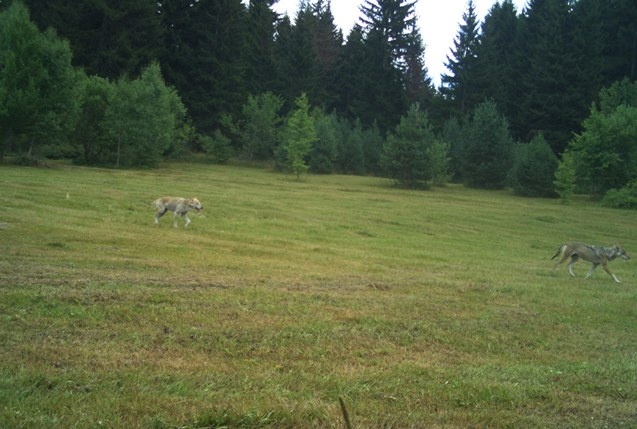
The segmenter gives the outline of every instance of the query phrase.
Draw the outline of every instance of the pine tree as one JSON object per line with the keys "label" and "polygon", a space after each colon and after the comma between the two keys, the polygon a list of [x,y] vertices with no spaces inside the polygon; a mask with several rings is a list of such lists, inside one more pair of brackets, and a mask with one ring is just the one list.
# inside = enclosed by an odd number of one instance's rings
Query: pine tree
{"label": "pine tree", "polygon": [[467,126],[467,137],[463,151],[463,174],[467,185],[480,188],[499,189],[505,186],[508,173],[512,165],[512,146],[513,142],[509,132],[508,123],[504,117],[499,113],[494,101],[485,101],[474,108],[471,120]]}
{"label": "pine tree", "polygon": [[247,97],[245,82],[243,78],[247,61],[241,56],[245,49],[247,36],[246,32],[247,10],[240,0],[222,0],[193,2],[186,0],[170,0],[162,4],[164,26],[169,30],[167,35],[169,43],[166,56],[161,61],[168,82],[177,88],[198,130],[204,133],[211,134],[221,126],[221,119],[225,113],[237,118]]}
{"label": "pine tree", "polygon": [[250,0],[248,10],[247,40],[245,58],[247,64],[245,77],[247,93],[254,95],[261,94],[270,91],[274,91],[276,82],[276,70],[274,56],[274,46],[275,26],[277,19],[277,14],[270,8],[278,0]]}
{"label": "pine tree", "polygon": [[267,160],[273,157],[275,149],[279,144],[279,136],[282,119],[279,115],[283,104],[282,98],[270,92],[266,92],[257,96],[249,96],[247,101],[242,110],[243,116],[243,124],[240,131],[240,141],[242,148],[242,154],[245,158],[250,159]]}
{"label": "pine tree", "polygon": [[533,197],[551,197],[555,196],[554,186],[553,182],[558,164],[558,160],[550,147],[540,133],[527,144],[521,145],[515,158],[511,176],[513,189],[518,195]]}
{"label": "pine tree", "polygon": [[343,36],[341,30],[336,26],[331,9],[331,2],[328,0],[318,0],[313,8],[314,14],[316,18],[314,33],[314,47],[316,54],[316,58],[318,65],[318,83],[314,96],[315,104],[323,107],[326,111],[330,111],[335,108],[338,103],[339,95],[341,88],[340,84],[336,80],[338,73],[338,59],[343,48]]}
{"label": "pine tree", "polygon": [[301,174],[305,173],[308,169],[305,159],[317,138],[315,124],[314,120],[309,111],[310,108],[308,99],[306,94],[303,94],[295,100],[295,109],[291,112],[284,130],[284,143],[288,166],[299,180]]}
{"label": "pine tree", "polygon": [[358,112],[364,111],[363,100],[365,96],[365,78],[366,70],[361,65],[367,60],[363,36],[363,31],[360,25],[356,24],[349,33],[346,44],[341,51],[338,61],[339,66],[336,71],[337,75],[336,79],[340,84],[340,90],[337,94],[338,98],[336,102],[335,109],[341,116],[352,120],[360,116]]}
{"label": "pine tree", "polygon": [[417,27],[412,30],[410,39],[406,49],[404,57],[405,63],[404,77],[406,96],[409,104],[418,103],[425,108],[431,107],[435,92],[432,81],[428,74],[428,71],[425,64],[425,46],[419,31]]}
{"label": "pine tree", "polygon": [[486,15],[479,38],[480,42],[477,47],[476,76],[480,99],[493,99],[504,116],[509,119],[518,117],[520,93],[519,86],[519,79],[521,72],[518,57],[519,53],[517,43],[518,19],[515,7],[511,0],[506,0],[501,3],[496,3]]}
{"label": "pine tree", "polygon": [[429,123],[427,114],[420,109],[419,105],[415,102],[401,120],[394,133],[390,134],[384,147],[382,157],[382,162],[389,176],[394,179],[402,186],[410,188],[421,188],[427,186],[430,181],[435,180],[441,181],[442,176],[446,175],[446,146],[436,139]]}
{"label": "pine tree", "polygon": [[362,85],[361,104],[357,106],[354,113],[362,120],[365,126],[370,126],[376,121],[383,132],[394,127],[407,107],[407,99],[405,91],[405,78],[404,73],[407,68],[407,59],[406,55],[414,37],[413,32],[416,28],[415,21],[415,2],[402,0],[366,0],[361,7],[364,39],[365,57],[359,65],[361,71],[358,75]]}
{"label": "pine tree", "polygon": [[602,24],[604,28],[605,41],[604,58],[605,67],[604,74],[604,80],[605,86],[627,77],[632,80],[637,80],[637,8],[634,0],[599,0],[602,4]]}
{"label": "pine tree", "polygon": [[578,131],[580,123],[585,115],[576,83],[579,76],[577,72],[578,67],[577,58],[572,42],[571,24],[569,14],[569,0],[532,0],[529,4],[524,20],[526,24],[522,27],[521,38],[525,43],[520,47],[526,52],[525,71],[520,82],[523,89],[520,114],[524,117],[515,119],[517,124],[524,124],[523,138],[527,139],[541,132],[557,154],[561,154],[573,132]]}
{"label": "pine tree", "polygon": [[96,74],[103,77],[116,78],[125,75],[133,76],[139,74],[141,70],[162,55],[164,47],[164,30],[161,24],[160,10],[157,2],[152,0],[121,0],[117,1],[97,0],[80,1],[70,0],[53,0],[47,1],[27,0],[35,20],[42,29],[52,27],[71,42],[74,64],[83,67],[89,75]]}
{"label": "pine tree", "polygon": [[293,105],[298,94],[306,93],[310,99],[314,100],[319,91],[319,65],[314,42],[314,36],[317,18],[313,13],[311,5],[307,3],[301,3],[295,19],[295,24],[291,25],[286,17],[280,25],[281,29],[277,42],[278,72],[280,77],[279,90],[289,106]]}
{"label": "pine tree", "polygon": [[462,115],[475,106],[478,101],[477,96],[479,92],[476,86],[476,66],[479,43],[478,23],[473,0],[469,0],[466,11],[462,16],[463,22],[454,42],[454,47],[445,65],[452,74],[446,74],[441,77],[442,84],[441,91],[453,106],[456,112]]}

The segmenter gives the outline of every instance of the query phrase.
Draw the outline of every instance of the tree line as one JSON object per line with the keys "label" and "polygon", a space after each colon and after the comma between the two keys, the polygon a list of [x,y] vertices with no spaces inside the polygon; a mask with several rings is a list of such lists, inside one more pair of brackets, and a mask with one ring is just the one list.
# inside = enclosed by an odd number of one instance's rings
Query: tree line
{"label": "tree line", "polygon": [[[637,65],[637,10],[631,0],[531,0],[520,14],[510,0],[495,2],[481,24],[470,0],[446,63],[448,70],[439,88],[434,87],[423,59],[426,43],[420,36],[413,0],[364,0],[360,20],[345,37],[335,24],[329,0],[302,1],[293,19],[273,13],[274,0],[132,0],[76,2],[68,0],[0,0],[0,93],[1,157],[5,153],[70,157],[81,163],[112,166],[155,165],[163,159],[201,151],[221,163],[233,156],[266,161],[299,174],[307,168],[313,172],[389,175],[405,186],[426,186],[456,179],[472,186],[497,188],[508,185],[525,195],[568,195],[570,191],[601,194],[626,187],[635,180],[635,142],[628,130],[619,141],[608,143],[615,128],[593,131],[600,123],[633,119],[635,105],[631,100]],[[583,176],[588,170],[619,163],[624,174],[601,184]],[[592,146],[594,141],[619,160],[614,164],[584,156],[581,146]],[[611,109],[601,102],[611,92],[622,92],[623,102]]]}

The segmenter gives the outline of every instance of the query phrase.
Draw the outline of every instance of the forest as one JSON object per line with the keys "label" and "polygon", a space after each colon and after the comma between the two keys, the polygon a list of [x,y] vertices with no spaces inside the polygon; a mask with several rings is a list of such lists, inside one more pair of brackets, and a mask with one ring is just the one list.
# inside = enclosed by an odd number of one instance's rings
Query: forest
{"label": "forest", "polygon": [[434,86],[423,57],[428,42],[422,38],[415,13],[416,0],[365,0],[361,6],[361,18],[346,36],[335,24],[329,0],[301,0],[296,17],[280,16],[271,9],[276,0],[164,0],[74,1],[0,0],[0,160],[37,165],[49,158],[65,158],[81,164],[114,168],[155,167],[163,160],[188,160],[197,154],[219,164],[235,158],[264,163],[300,175],[306,172],[388,176],[404,187],[423,188],[455,181],[474,187],[496,189],[511,187],[516,193],[529,196],[559,196],[566,200],[574,193],[592,194],[617,207],[637,207],[637,10],[633,0],[530,0],[520,13],[510,0],[496,1],[480,23],[472,0],[468,0],[439,88]]}

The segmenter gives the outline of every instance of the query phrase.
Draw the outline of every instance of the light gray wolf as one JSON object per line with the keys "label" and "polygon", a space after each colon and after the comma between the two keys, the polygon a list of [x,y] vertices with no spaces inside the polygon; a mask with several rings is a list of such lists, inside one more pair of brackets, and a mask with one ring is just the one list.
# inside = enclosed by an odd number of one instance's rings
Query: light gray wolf
{"label": "light gray wolf", "polygon": [[173,225],[176,229],[178,227],[177,222],[178,216],[181,216],[185,221],[184,227],[188,227],[190,220],[187,215],[188,211],[192,209],[199,211],[203,209],[203,207],[197,198],[165,197],[161,197],[153,202],[153,204],[157,209],[154,222],[155,224],[159,224],[159,218],[164,215],[166,211],[170,211],[174,213]]}
{"label": "light gray wolf", "polygon": [[622,247],[617,244],[609,248],[589,245],[581,243],[570,243],[561,245],[551,260],[561,254],[560,258],[553,268],[554,269],[570,257],[571,259],[567,266],[571,276],[576,277],[571,268],[580,258],[591,263],[592,265],[585,278],[590,277],[597,266],[601,264],[604,270],[618,283],[621,281],[608,269],[608,262],[620,257],[627,261],[630,257]]}

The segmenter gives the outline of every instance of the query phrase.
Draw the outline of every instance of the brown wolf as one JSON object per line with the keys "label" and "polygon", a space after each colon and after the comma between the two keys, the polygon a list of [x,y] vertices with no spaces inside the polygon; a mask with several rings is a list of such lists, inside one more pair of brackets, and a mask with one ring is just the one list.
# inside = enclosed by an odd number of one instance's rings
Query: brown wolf
{"label": "brown wolf", "polygon": [[586,276],[586,278],[590,277],[597,266],[601,264],[604,270],[618,283],[621,281],[608,269],[608,262],[618,257],[628,260],[630,257],[623,248],[616,244],[610,248],[589,245],[581,243],[571,243],[561,245],[551,260],[561,254],[559,261],[554,266],[553,270],[571,256],[571,260],[567,266],[571,276],[576,277],[571,268],[580,258],[593,264]]}
{"label": "brown wolf", "polygon": [[188,227],[190,220],[187,215],[187,213],[190,209],[194,209],[198,211],[203,209],[203,207],[197,198],[163,197],[154,201],[153,204],[157,209],[155,216],[154,223],[159,224],[159,218],[164,215],[166,211],[170,211],[174,213],[173,227],[177,228],[177,217],[180,216],[186,221],[184,227]]}

